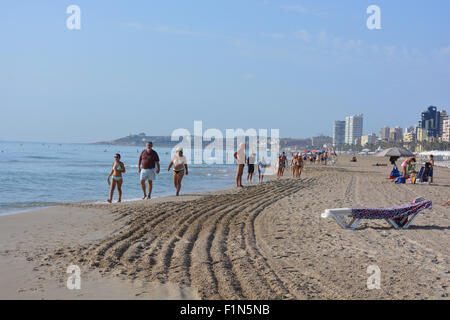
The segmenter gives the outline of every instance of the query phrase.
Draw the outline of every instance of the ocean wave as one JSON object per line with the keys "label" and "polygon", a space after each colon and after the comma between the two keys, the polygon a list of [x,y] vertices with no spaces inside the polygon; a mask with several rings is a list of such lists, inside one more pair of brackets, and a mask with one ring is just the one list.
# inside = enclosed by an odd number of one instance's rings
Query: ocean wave
{"label": "ocean wave", "polygon": [[45,160],[59,160],[64,159],[59,157],[42,156],[24,156],[24,158],[32,159]]}

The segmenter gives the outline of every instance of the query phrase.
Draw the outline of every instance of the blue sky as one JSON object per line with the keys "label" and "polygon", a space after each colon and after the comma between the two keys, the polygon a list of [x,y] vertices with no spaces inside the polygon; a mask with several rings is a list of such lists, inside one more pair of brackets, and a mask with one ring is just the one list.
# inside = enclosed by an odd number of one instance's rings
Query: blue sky
{"label": "blue sky", "polygon": [[[378,0],[302,1],[285,0],[149,1],[19,1],[0,2],[0,140],[46,141],[51,142],[88,142],[118,138],[129,134],[144,132],[151,135],[170,135],[175,128],[186,128],[193,131],[193,120],[202,120],[204,128],[255,128],[280,129],[281,137],[307,137],[321,133],[331,135],[333,121],[355,113],[364,113],[364,133],[377,132],[382,125],[407,127],[416,124],[422,110],[431,105],[449,109],[450,95],[450,1],[382,1]],[[81,30],[67,30],[66,25],[66,9],[71,3],[81,7]],[[368,30],[366,8],[374,3],[381,8],[382,30]]]}

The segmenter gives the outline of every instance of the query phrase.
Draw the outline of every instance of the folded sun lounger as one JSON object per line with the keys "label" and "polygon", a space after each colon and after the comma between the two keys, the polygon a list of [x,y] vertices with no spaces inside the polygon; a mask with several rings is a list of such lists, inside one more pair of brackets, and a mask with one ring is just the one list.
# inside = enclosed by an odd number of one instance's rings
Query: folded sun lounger
{"label": "folded sun lounger", "polygon": [[[389,208],[350,208],[328,209],[320,216],[323,218],[333,217],[340,226],[345,229],[355,230],[362,219],[376,220],[380,219],[384,219],[396,229],[408,229],[411,224],[421,211],[432,208],[432,202],[419,197],[411,203],[402,206]],[[347,217],[353,218],[348,224],[343,219]]]}

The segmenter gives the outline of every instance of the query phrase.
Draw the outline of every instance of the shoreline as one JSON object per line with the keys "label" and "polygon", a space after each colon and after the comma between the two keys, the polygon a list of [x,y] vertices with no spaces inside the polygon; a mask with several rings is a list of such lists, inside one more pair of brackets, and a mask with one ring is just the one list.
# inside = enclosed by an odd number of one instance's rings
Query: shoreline
{"label": "shoreline", "polygon": [[[97,199],[95,200],[78,200],[74,201],[48,202],[44,202],[42,206],[38,206],[26,207],[22,209],[18,209],[14,207],[6,208],[4,212],[0,210],[0,216],[6,216],[23,213],[27,213],[47,208],[70,205],[76,206],[81,205],[108,205],[106,200]],[[235,188],[233,185],[232,187],[226,188],[221,187],[217,188],[205,188],[205,190],[196,191],[183,193],[183,187],[181,191],[181,196],[195,196],[212,193],[219,192],[226,192],[230,190]],[[144,201],[140,198],[130,198],[128,199],[122,199],[122,203],[131,203],[135,202]],[[164,194],[152,197],[152,200],[164,198],[170,198],[175,196],[171,193],[169,194]],[[271,175],[264,175],[265,182],[276,179],[276,174]],[[252,186],[258,184],[258,174],[256,170],[253,178]],[[234,176],[231,176],[229,180],[234,182]],[[117,199],[115,198],[112,204],[116,204]],[[117,190],[115,190],[115,197],[117,197]],[[245,180],[245,174],[242,179]],[[153,188],[156,189],[157,185]],[[160,201],[165,201],[163,200],[157,200]],[[212,170],[215,168],[211,168]]]}
{"label": "shoreline", "polygon": [[[96,200],[87,200],[67,201],[55,202],[50,205],[27,207],[23,209],[18,209],[14,207],[6,208],[6,211],[0,211],[0,217],[24,213],[29,213],[34,211],[38,211],[43,209],[64,206],[69,206],[92,205],[108,205],[107,201],[98,199]],[[232,187],[228,188],[212,189],[201,191],[197,191],[183,194],[185,193],[180,194],[180,196],[194,196],[211,193],[218,192],[226,191],[234,188]],[[148,201],[138,198],[131,198],[129,199],[122,199],[122,203],[132,203],[142,201]],[[166,195],[161,195],[152,197],[151,200],[166,198],[171,198],[175,195],[168,194]],[[115,199],[112,204],[116,204],[117,202]],[[114,195],[117,196],[117,189]]]}

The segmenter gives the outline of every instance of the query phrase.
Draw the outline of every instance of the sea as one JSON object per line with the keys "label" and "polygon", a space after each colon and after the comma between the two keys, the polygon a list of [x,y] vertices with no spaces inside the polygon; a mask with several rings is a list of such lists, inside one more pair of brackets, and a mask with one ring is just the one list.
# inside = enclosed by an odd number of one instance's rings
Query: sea
{"label": "sea", "polygon": [[[42,207],[54,206],[59,203],[92,201],[101,203],[107,200],[109,192],[109,187],[107,180],[116,153],[121,153],[121,160],[125,165],[127,172],[123,174],[124,180],[122,201],[128,201],[141,200],[142,194],[138,171],[138,159],[143,147],[129,146],[120,146],[85,144],[68,144],[25,142],[0,142],[0,215],[27,211]],[[183,178],[181,194],[214,190],[234,187],[235,165],[203,164],[189,164],[189,175]],[[154,150],[158,152],[160,159],[161,171],[154,183],[152,197],[159,197],[175,194],[172,171],[167,170],[171,157],[172,149],[155,147]],[[117,201],[117,189],[113,200]],[[224,152],[224,157],[233,156]]]}

